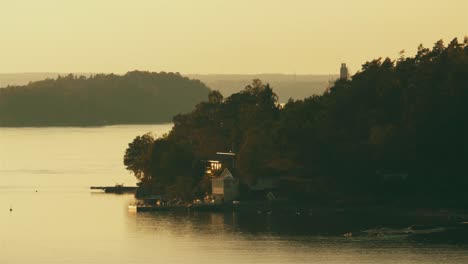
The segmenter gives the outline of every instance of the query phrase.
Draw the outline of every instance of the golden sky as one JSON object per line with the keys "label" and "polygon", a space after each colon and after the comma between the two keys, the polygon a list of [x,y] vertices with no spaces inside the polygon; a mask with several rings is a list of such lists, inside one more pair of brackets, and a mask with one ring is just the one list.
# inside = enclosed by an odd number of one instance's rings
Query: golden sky
{"label": "golden sky", "polygon": [[419,43],[431,47],[437,39],[444,39],[446,43],[456,36],[461,42],[468,33],[468,0],[427,1],[415,0],[326,0],[322,1],[304,0],[89,0],[0,0],[0,72],[106,72],[123,73],[130,70],[173,71],[185,73],[278,73],[317,74],[338,73],[340,62],[346,62],[353,74],[365,61],[382,56],[396,58],[400,50],[405,49],[408,55],[413,55]]}

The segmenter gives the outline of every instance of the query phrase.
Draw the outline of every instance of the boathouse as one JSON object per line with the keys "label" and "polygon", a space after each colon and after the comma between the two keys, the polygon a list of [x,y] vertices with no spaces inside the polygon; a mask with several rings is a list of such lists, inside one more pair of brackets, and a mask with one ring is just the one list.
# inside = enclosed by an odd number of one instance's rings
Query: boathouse
{"label": "boathouse", "polygon": [[226,167],[220,176],[212,179],[212,194],[214,199],[216,203],[225,202],[230,202],[237,198],[239,194],[239,185],[237,180],[233,176],[230,171]]}

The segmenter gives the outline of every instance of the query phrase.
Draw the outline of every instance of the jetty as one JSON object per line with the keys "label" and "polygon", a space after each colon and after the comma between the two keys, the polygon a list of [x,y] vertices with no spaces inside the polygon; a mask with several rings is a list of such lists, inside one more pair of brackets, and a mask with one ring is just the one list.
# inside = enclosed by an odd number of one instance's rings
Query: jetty
{"label": "jetty", "polygon": [[126,193],[135,193],[138,187],[136,186],[125,186],[118,184],[114,186],[91,186],[90,189],[93,190],[102,190],[106,193],[115,193],[119,194]]}
{"label": "jetty", "polygon": [[170,211],[201,211],[218,212],[226,210],[233,209],[233,207],[225,204],[185,204],[163,205],[159,205],[137,204],[133,204],[128,206],[128,210],[131,212],[147,212]]}

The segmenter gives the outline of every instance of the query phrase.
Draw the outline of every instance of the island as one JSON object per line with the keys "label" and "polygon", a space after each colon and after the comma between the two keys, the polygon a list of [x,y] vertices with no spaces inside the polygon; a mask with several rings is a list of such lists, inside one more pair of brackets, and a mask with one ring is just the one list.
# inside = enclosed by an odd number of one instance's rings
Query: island
{"label": "island", "polygon": [[124,75],[106,74],[95,74],[88,77],[70,74],[53,79],[31,82],[27,85],[11,86],[0,89],[0,126],[7,127],[42,126],[96,126],[122,124],[149,124],[170,122],[173,115],[189,112],[197,104],[205,99],[210,90],[207,86],[198,80],[194,80],[182,76],[178,73],[132,71]]}
{"label": "island", "polygon": [[[278,103],[278,97],[270,86],[257,79],[241,91],[224,98],[218,90],[210,91],[207,101],[200,103],[189,113],[175,115],[173,119],[174,126],[168,134],[158,138],[148,134],[137,136],[129,145],[124,156],[124,164],[139,181],[136,196],[140,198],[155,198],[152,202],[183,201],[191,204],[215,202],[227,204],[249,201],[285,201],[294,205],[305,204],[317,206],[370,206],[422,208],[465,208],[468,204],[466,168],[468,159],[468,39],[461,43],[455,38],[447,46],[441,41],[437,41],[431,50],[419,45],[416,55],[407,57],[403,51],[398,59],[380,58],[364,63],[361,70],[350,77],[341,75],[322,95],[311,96],[303,100],[290,100],[284,105]],[[235,193],[219,195],[217,187],[235,186]]]}

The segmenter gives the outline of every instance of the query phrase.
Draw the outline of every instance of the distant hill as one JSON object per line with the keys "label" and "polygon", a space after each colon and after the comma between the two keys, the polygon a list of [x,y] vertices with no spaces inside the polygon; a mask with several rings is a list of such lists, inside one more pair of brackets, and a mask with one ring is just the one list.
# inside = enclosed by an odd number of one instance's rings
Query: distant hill
{"label": "distant hill", "polygon": [[279,102],[287,102],[289,98],[296,99],[302,99],[314,95],[319,95],[323,93],[329,85],[330,80],[334,80],[339,76],[333,75],[297,75],[275,74],[238,75],[228,74],[210,74],[208,75],[199,74],[195,75],[187,75],[188,77],[200,80],[213,90],[218,90],[226,97],[234,93],[238,92],[246,86],[251,84],[253,79],[260,79],[264,83],[269,83],[273,90],[279,97]]}
{"label": "distant hill", "polygon": [[[72,75],[39,81],[31,82],[26,85],[10,86],[0,89],[0,126],[82,126],[116,124],[147,123],[160,123],[172,121],[173,116],[182,113],[190,112],[195,105],[206,99],[210,89],[200,81],[187,78],[175,73],[155,73],[135,71],[124,75],[104,74],[93,75],[89,77]],[[21,75],[25,77],[40,78],[49,77],[46,73],[45,75]],[[11,79],[24,83],[26,79],[16,78]]]}
{"label": "distant hill", "polygon": [[[303,99],[312,95],[322,94],[329,85],[329,81],[337,78],[337,75],[297,75],[275,74],[254,74],[250,75],[234,74],[188,74],[187,77],[200,80],[213,90],[220,90],[222,94],[226,97],[241,90],[247,85],[251,83],[252,79],[260,79],[265,83],[269,83],[275,92],[279,97],[279,101],[285,103],[289,98],[298,99]],[[13,74],[0,74],[0,87],[4,87],[8,85],[25,85],[32,81],[37,81],[49,78],[57,78],[58,75],[65,76],[68,74],[60,73],[17,73]],[[92,73],[73,73],[76,75],[83,75],[88,77]]]}

